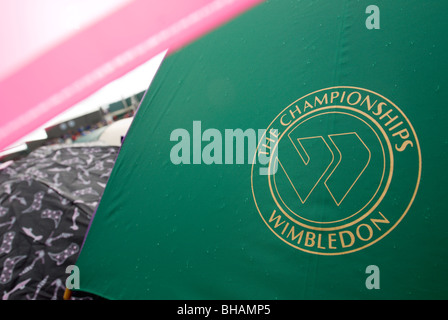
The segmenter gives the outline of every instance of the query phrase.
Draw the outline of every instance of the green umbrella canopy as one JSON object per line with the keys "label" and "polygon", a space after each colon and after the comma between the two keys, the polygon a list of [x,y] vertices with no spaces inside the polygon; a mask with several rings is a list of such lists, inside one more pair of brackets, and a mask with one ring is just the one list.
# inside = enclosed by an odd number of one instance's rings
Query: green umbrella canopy
{"label": "green umbrella canopy", "polygon": [[374,11],[365,9],[372,3],[365,1],[297,1],[271,0],[262,4],[165,59],[143,101],[123,145],[77,263],[80,270],[80,289],[112,299],[390,299],[447,298],[447,205],[444,200],[448,141],[443,131],[446,116],[447,24],[445,16],[448,5],[443,1],[376,1]]}

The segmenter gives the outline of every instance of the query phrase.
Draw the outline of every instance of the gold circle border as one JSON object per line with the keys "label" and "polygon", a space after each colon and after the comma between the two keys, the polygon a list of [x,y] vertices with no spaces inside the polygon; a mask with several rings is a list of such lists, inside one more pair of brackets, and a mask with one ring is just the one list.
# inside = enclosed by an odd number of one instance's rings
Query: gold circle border
{"label": "gold circle border", "polygon": [[309,96],[322,91],[327,91],[333,89],[352,89],[365,91],[378,96],[388,102],[397,109],[399,113],[403,116],[413,133],[417,147],[419,164],[416,187],[409,203],[404,212],[394,225],[386,232],[383,235],[363,246],[355,249],[343,252],[331,252],[327,253],[310,251],[291,244],[276,234],[266,222],[256,201],[253,183],[253,174],[255,162],[258,150],[262,140],[258,143],[255,153],[251,170],[251,185],[252,193],[257,210],[265,223],[272,232],[281,240],[290,246],[291,246],[304,252],[320,255],[331,256],[347,254],[362,250],[374,244],[383,238],[396,228],[396,227],[407,214],[416,196],[420,184],[422,168],[422,159],[420,145],[419,141],[414,128],[409,120],[402,110],[395,105],[391,100],[373,91],[359,87],[349,86],[335,86],[317,90],[302,97],[296,100],[281,111],[268,126],[268,129],[283,112],[297,102]]}

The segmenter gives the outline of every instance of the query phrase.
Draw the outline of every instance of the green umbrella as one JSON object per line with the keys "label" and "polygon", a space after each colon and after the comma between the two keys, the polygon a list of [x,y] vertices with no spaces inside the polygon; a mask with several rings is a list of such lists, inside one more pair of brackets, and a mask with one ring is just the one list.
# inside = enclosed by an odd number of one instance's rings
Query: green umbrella
{"label": "green umbrella", "polygon": [[80,270],[80,289],[112,299],[396,299],[447,298],[448,247],[446,190],[448,141],[443,131],[446,118],[447,23],[445,16],[448,5],[443,1],[376,1],[374,8],[368,1],[299,1],[271,0],[260,5],[170,56],[164,61],[140,107],[123,145],[77,263]]}

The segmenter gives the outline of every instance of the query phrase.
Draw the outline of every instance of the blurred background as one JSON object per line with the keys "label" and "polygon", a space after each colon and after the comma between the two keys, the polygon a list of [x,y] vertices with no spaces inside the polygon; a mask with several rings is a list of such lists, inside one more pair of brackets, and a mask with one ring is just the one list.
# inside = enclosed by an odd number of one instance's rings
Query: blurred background
{"label": "blurred background", "polygon": [[[5,81],[38,58],[70,39],[81,33],[108,16],[116,12],[122,11],[124,7],[133,1],[127,0],[97,0],[93,1],[77,0],[41,0],[37,1],[31,0],[2,0],[0,4],[0,10],[2,18],[0,33],[0,43],[2,47],[0,54],[0,81]],[[61,143],[85,142],[101,136],[107,126],[118,120],[126,118],[132,118],[165,53],[164,51],[115,79],[109,79],[108,83],[96,89],[94,93],[84,98],[22,137],[0,149],[0,162],[16,160],[28,154],[40,146]],[[23,83],[21,90],[16,95],[27,95],[28,85],[36,86],[36,83]],[[89,46],[89,50],[94,51],[101,55],[103,43],[95,42],[96,48]],[[115,130],[121,130],[119,134],[125,134],[127,127],[122,125]],[[66,62],[75,64],[83,61],[72,61]],[[2,102],[2,110],[7,109],[6,105]],[[49,81],[43,76],[40,81]],[[79,48],[80,52],[86,48]]]}
{"label": "blurred background", "polygon": [[[94,93],[55,117],[37,129],[0,151],[0,163],[20,159],[41,146],[59,144],[68,144],[86,142],[103,139],[113,145],[121,145],[121,140],[111,141],[110,136],[124,136],[139,105],[145,93],[166,53],[165,51],[121,77],[109,83]],[[120,125],[110,126],[115,122],[124,119],[128,119]],[[111,129],[105,133],[107,128]]]}

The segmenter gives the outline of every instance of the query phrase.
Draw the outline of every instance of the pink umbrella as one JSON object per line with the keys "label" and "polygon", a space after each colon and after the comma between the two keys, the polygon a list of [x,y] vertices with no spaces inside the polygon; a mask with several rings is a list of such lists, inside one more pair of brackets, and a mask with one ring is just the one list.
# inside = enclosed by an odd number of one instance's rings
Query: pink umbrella
{"label": "pink umbrella", "polygon": [[123,75],[168,48],[172,51],[177,49],[263,0],[113,0],[80,1],[76,0],[3,0],[0,4],[0,103],[2,114],[0,118],[0,151],[113,80]]}

